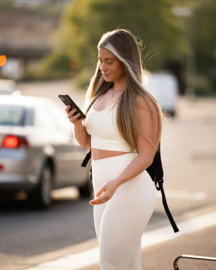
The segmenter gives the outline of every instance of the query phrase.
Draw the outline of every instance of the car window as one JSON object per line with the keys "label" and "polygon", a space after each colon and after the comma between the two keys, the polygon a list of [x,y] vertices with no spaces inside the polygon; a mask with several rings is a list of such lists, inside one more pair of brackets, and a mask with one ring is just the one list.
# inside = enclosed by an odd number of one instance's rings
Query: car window
{"label": "car window", "polygon": [[9,105],[0,105],[0,125],[3,126],[24,126],[25,116],[25,109],[23,106]]}
{"label": "car window", "polygon": [[73,129],[72,128],[72,124],[67,117],[67,116],[66,112],[62,111],[61,109],[56,106],[57,107],[51,106],[50,105],[49,111],[52,116],[53,120],[54,120],[56,125],[58,129],[69,133],[72,133]]}
{"label": "car window", "polygon": [[48,131],[55,130],[56,128],[55,122],[50,114],[49,110],[44,107],[40,106],[39,106],[35,108],[35,121],[36,125],[41,127],[43,129]]}

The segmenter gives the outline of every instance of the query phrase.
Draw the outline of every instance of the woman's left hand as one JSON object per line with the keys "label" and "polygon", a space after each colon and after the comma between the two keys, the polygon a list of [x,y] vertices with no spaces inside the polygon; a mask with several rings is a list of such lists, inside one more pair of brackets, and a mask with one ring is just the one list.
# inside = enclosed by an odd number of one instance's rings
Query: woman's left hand
{"label": "woman's left hand", "polygon": [[93,200],[90,201],[89,204],[92,205],[102,204],[111,199],[113,195],[118,187],[115,181],[113,180],[106,182],[102,187],[97,193],[96,196],[97,198]]}

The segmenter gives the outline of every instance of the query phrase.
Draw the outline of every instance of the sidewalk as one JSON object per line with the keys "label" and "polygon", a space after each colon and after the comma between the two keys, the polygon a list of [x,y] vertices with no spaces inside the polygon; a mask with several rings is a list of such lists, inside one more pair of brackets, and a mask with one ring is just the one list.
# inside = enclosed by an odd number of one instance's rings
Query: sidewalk
{"label": "sidewalk", "polygon": [[[216,226],[196,232],[189,235],[185,236],[154,246],[142,249],[142,270],[174,270],[173,263],[176,258],[184,254],[191,255],[211,257],[216,257]],[[216,262],[184,259],[179,259],[178,265],[180,270],[216,270]],[[90,267],[81,268],[80,270],[100,270],[99,264],[96,264]]]}
{"label": "sidewalk", "polygon": [[[195,233],[188,235],[154,246],[147,248],[142,251],[142,264],[143,270],[154,270],[158,269],[163,270],[174,270],[173,263],[176,258],[184,254],[189,255],[203,256],[210,257],[216,257],[216,226],[214,226],[209,228],[201,230]],[[184,259],[180,259],[178,265],[180,270],[216,270],[216,262]],[[86,268],[85,270],[89,269],[94,270],[98,270],[101,268]]]}
{"label": "sidewalk", "polygon": [[[173,262],[175,258],[183,254],[210,257],[216,257],[216,210],[211,211],[213,212],[203,213],[198,216],[192,217],[182,221],[177,222],[180,232],[174,233],[170,225],[150,231],[144,233],[142,237],[142,264],[143,270],[154,270],[158,269],[163,270],[169,270],[173,269]],[[61,256],[55,259],[45,260],[41,263],[37,264],[33,264],[19,269],[32,270],[77,270],[100,270],[98,258],[99,251],[98,247],[94,243],[92,247],[74,253]],[[179,269],[193,270],[200,269],[211,270],[216,269],[216,262],[198,261],[185,259],[181,259],[179,263]]]}

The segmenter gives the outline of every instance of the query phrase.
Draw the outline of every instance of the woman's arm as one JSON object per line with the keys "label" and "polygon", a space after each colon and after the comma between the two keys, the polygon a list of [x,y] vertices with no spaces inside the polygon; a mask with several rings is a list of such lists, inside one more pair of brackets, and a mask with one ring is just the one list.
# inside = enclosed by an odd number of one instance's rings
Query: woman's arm
{"label": "woman's arm", "polygon": [[87,136],[85,127],[82,123],[78,125],[74,125],[74,136],[77,141],[82,148],[87,149]]}
{"label": "woman's arm", "polygon": [[83,119],[78,119],[78,118],[80,115],[80,113],[77,113],[75,116],[74,113],[75,113],[77,109],[75,108],[70,111],[71,106],[69,105],[68,105],[65,110],[67,114],[70,121],[71,122],[74,124],[74,134],[75,138],[79,144],[82,148],[87,149],[87,133],[85,127],[82,123]]}
{"label": "woman's arm", "polygon": [[[97,198],[91,201],[90,200],[90,204],[100,204],[105,202],[110,199],[113,195],[116,189],[122,184],[131,179],[135,177],[145,170],[152,164],[155,154],[156,150],[154,146],[141,134],[138,135],[138,140],[137,144],[138,148],[138,155],[121,173],[118,177],[113,180],[108,182],[100,189],[96,195]],[[150,104],[151,109],[153,112],[154,122],[155,136],[153,133],[153,124],[151,118],[150,112],[149,112],[148,108],[142,98],[137,98],[137,107],[141,128],[143,133],[155,144],[157,143],[158,127],[158,115],[157,110],[150,98],[148,100]]]}

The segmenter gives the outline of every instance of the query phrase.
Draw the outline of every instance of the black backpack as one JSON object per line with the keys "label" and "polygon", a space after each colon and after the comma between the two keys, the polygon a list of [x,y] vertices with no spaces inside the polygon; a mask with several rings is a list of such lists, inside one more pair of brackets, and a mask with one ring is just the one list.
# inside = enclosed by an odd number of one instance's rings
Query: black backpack
{"label": "black backpack", "polygon": [[[163,171],[161,159],[160,150],[160,145],[159,143],[158,152],[157,150],[152,164],[146,169],[149,174],[154,182],[157,190],[160,190],[162,195],[162,200],[165,211],[167,215],[175,233],[179,231],[179,230],[170,212],[167,204],[165,195],[163,187],[163,181],[164,183],[163,176]],[[91,151],[89,151],[83,161],[81,165],[82,167],[86,167],[86,166],[88,162],[91,157]],[[92,179],[92,165],[91,165],[89,173],[89,177],[91,181]]]}

